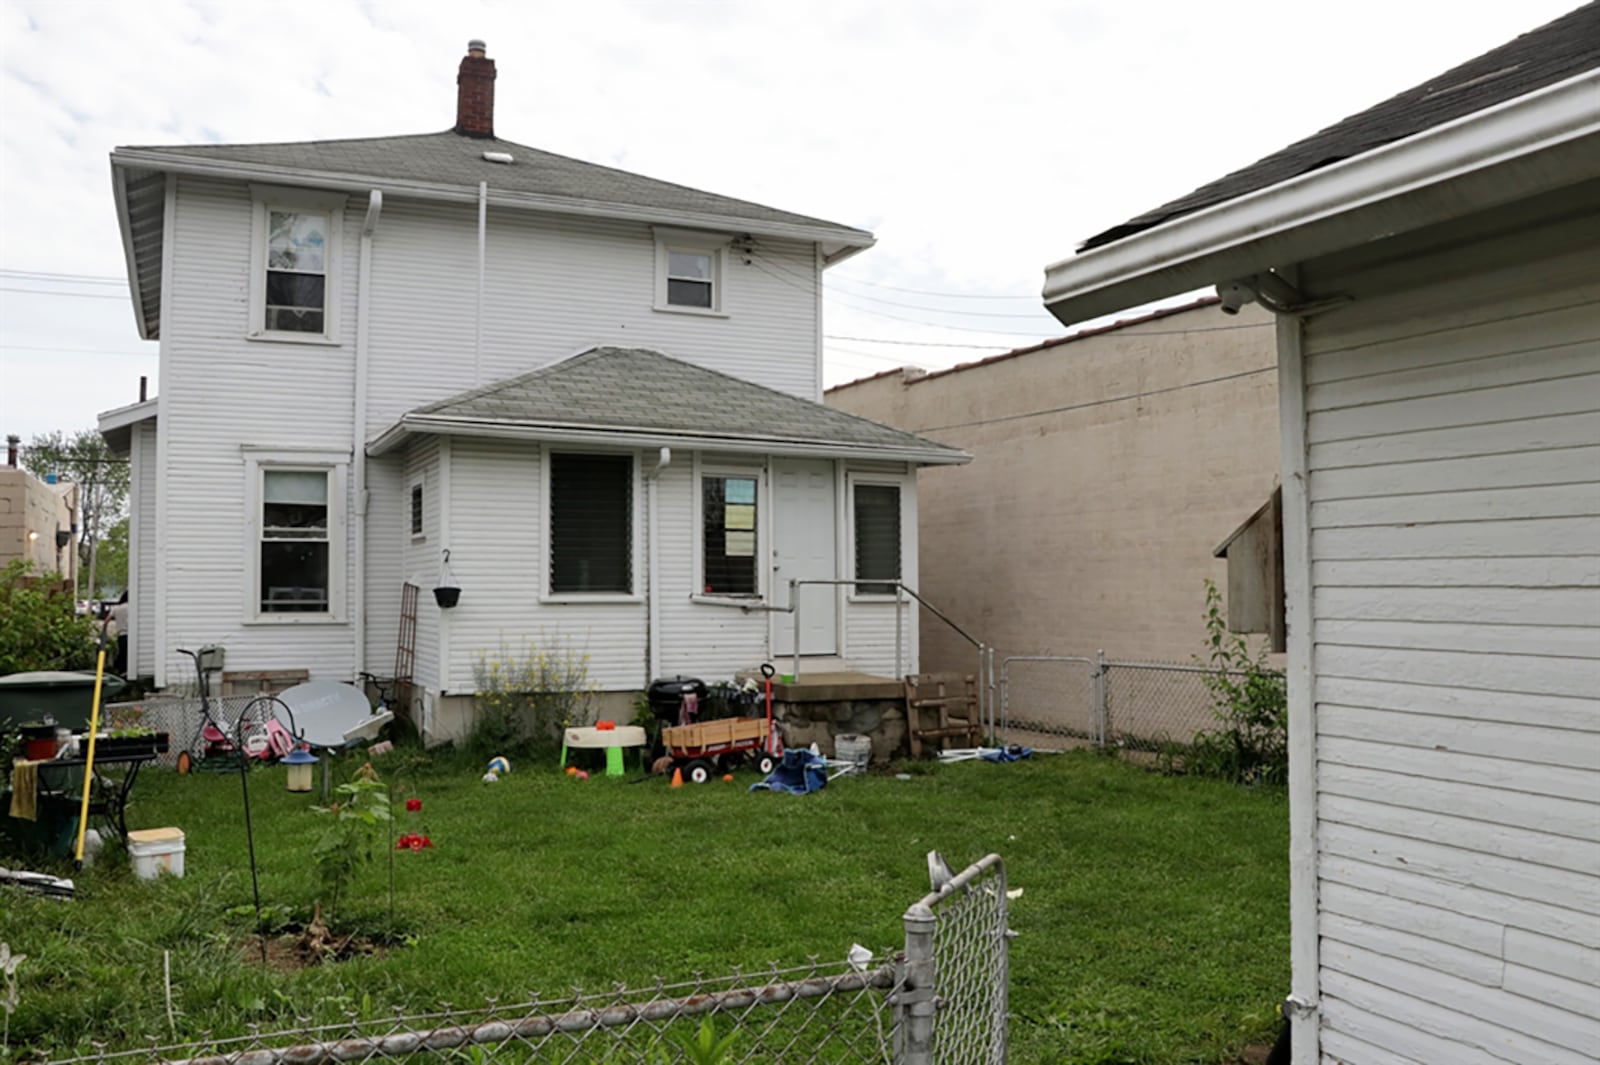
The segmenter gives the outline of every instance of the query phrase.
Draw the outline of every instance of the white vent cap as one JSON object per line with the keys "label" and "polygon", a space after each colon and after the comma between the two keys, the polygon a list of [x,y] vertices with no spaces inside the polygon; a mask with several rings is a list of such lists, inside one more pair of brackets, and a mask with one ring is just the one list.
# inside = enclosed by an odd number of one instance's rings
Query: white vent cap
{"label": "white vent cap", "polygon": [[514,162],[514,157],[511,153],[495,151],[486,151],[482,153],[483,159],[490,162],[502,164],[510,164]]}

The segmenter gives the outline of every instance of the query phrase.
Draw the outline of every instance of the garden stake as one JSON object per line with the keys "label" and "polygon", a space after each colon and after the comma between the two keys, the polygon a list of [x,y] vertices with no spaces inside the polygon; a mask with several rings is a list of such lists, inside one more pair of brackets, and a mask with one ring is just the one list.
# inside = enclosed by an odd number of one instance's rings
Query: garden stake
{"label": "garden stake", "polygon": [[260,942],[262,964],[265,968],[268,963],[265,929],[262,918],[257,865],[253,841],[253,829],[248,792],[248,771],[250,759],[244,745],[243,732],[248,714],[241,714],[236,727],[236,744],[239,755],[240,776],[247,835],[247,843],[251,872],[257,934]]}
{"label": "garden stake", "polygon": [[81,871],[83,867],[83,856],[92,788],[95,755],[105,662],[107,636],[110,619],[109,613],[103,621],[98,644],[96,672],[87,752],[83,778],[83,790],[74,856],[75,869]]}

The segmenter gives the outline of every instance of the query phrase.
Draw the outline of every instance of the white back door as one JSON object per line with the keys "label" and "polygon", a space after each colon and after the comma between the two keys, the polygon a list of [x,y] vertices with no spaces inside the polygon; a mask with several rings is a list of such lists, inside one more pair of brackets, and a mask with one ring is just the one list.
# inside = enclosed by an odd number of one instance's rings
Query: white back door
{"label": "white back door", "polygon": [[[772,533],[773,555],[769,598],[778,606],[789,606],[789,580],[834,579],[837,574],[836,478],[832,460],[772,459]],[[834,655],[838,649],[836,598],[838,588],[820,585],[800,588],[800,654],[805,655]],[[791,614],[774,613],[773,618],[773,655],[794,654],[795,617]]]}

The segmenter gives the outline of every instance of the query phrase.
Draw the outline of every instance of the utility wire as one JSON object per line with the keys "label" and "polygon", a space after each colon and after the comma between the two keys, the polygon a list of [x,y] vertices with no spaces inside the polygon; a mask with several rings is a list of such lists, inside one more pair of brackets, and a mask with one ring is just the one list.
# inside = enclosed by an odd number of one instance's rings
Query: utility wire
{"label": "utility wire", "polygon": [[107,355],[149,357],[159,357],[159,350],[137,351],[133,350],[89,349],[4,344],[0,344],[0,350],[28,351],[88,355]]}
{"label": "utility wire", "polygon": [[0,275],[22,279],[37,280],[76,282],[109,285],[126,285],[126,279],[105,275],[96,275],[8,269],[0,268]]}
{"label": "utility wire", "polygon": [[[1037,312],[1030,314],[994,312],[946,310],[940,308],[889,300],[864,294],[838,290],[829,287],[828,291],[843,298],[863,300],[878,304],[930,313],[968,317],[1037,320],[1046,313],[1041,306]],[[774,269],[789,276],[806,285],[809,293],[812,280],[790,270],[774,259],[763,256],[763,262]],[[754,254],[761,254],[758,249]]]}
{"label": "utility wire", "polygon": [[828,279],[910,294],[947,298],[1018,301],[1040,301],[1041,297],[1037,294],[1017,296],[1013,295],[993,295],[914,289],[835,274],[828,274]]}
{"label": "utility wire", "polygon": [[126,295],[103,293],[68,292],[22,287],[0,286],[0,291],[52,296],[120,300],[126,299]]}
{"label": "utility wire", "polygon": [[990,345],[909,340],[825,334],[825,339],[904,346],[981,350],[997,352],[1014,350],[1006,345]]}
{"label": "utility wire", "polygon": [[1276,372],[1278,368],[1274,365],[1252,370],[1156,389],[1045,409],[966,422],[924,427],[908,430],[914,433],[927,433],[961,428],[976,427],[1095,407],[1122,402],[1250,377],[1258,374]]}

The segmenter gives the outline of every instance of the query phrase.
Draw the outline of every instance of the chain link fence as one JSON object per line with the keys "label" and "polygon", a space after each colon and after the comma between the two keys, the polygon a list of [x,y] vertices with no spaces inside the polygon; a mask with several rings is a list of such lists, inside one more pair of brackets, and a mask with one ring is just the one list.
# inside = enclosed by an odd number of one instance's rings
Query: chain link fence
{"label": "chain link fence", "polygon": [[179,1062],[188,1065],[297,1065],[342,1062],[504,1062],[531,1065],[691,1065],[711,1059],[694,1052],[705,1023],[719,1039],[732,1037],[717,1065],[1001,1065],[1007,1053],[1008,929],[1004,865],[998,855],[989,855],[914,904],[905,915],[905,950],[875,954],[856,947],[846,960],[705,977],[685,981],[547,998],[535,995],[466,1012],[446,1007],[433,1012],[365,1019],[353,1013],[344,1023],[298,1026],[140,1049],[98,1049],[86,1056],[50,1059],[40,1065],[142,1065],[147,1062]]}
{"label": "chain link fence", "polygon": [[1010,656],[1001,662],[998,737],[1000,743],[1037,744],[1041,737],[1062,738],[1097,747],[1158,753],[1173,744],[1188,745],[1198,732],[1217,727],[1217,697],[1208,685],[1208,679],[1227,674],[1200,666],[1151,662],[1116,662],[1097,657]]}
{"label": "chain link fence", "polygon": [[[187,752],[196,759],[202,755],[204,745],[200,733],[203,718],[199,696],[158,696],[138,701],[107,704],[103,710],[111,728],[122,728],[139,725],[169,734],[169,750],[157,756],[157,764],[171,768],[176,766],[180,753]],[[250,704],[261,698],[260,694],[246,694],[210,698],[211,713],[215,720],[231,728]]]}

